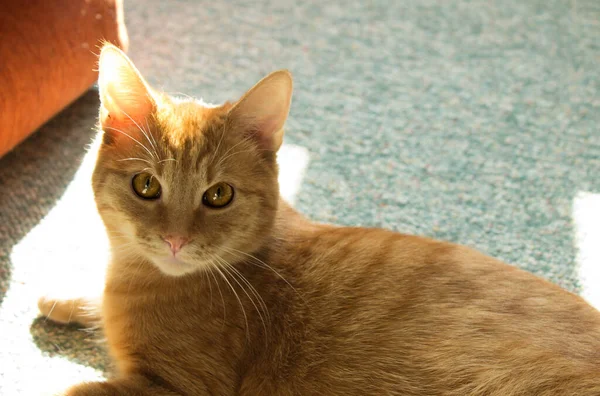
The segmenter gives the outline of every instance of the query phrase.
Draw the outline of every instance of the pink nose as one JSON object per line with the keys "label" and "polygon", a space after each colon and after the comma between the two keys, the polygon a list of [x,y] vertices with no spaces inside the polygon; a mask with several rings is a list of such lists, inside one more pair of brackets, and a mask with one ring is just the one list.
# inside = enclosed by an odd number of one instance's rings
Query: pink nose
{"label": "pink nose", "polygon": [[177,236],[165,236],[164,239],[170,247],[171,250],[173,254],[174,255],[180,251],[185,244],[189,242],[189,239],[185,237]]}

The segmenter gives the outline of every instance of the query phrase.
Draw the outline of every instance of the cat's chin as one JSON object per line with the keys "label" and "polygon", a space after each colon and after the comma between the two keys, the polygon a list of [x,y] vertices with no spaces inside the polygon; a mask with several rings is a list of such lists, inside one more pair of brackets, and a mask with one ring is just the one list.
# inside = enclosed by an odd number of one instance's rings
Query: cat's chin
{"label": "cat's chin", "polygon": [[173,257],[168,257],[166,258],[161,258],[153,260],[154,265],[164,274],[170,276],[176,277],[185,275],[196,271],[198,267]]}

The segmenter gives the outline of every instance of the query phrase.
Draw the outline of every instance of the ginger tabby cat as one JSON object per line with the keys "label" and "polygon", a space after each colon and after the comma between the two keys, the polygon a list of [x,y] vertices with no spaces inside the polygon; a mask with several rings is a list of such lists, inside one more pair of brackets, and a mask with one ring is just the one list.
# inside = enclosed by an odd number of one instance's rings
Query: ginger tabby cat
{"label": "ginger tabby cat", "polygon": [[[578,395],[600,395],[600,313],[579,297],[533,275],[462,246],[384,230],[323,225],[309,221],[279,198],[276,157],[292,97],[292,76],[286,71],[276,71],[261,81],[236,102],[213,107],[196,101],[175,99],[151,89],[125,54],[108,44],[100,54],[100,133],[96,142],[99,152],[92,183],[96,201],[110,240],[112,253],[99,317],[118,373],[106,382],[83,383],[68,389],[64,395],[447,395]],[[73,301],[40,300],[41,312],[58,322],[77,321],[87,325],[96,318],[84,315],[88,301],[81,299],[70,316]]]}

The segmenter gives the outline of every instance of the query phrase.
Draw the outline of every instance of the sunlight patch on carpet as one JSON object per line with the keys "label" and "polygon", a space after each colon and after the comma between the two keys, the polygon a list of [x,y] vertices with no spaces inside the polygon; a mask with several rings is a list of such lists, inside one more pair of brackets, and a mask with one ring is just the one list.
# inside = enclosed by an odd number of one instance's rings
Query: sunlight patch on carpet
{"label": "sunlight patch on carpet", "polygon": [[[90,182],[96,158],[96,153],[93,147],[85,156],[80,167],[63,195],[49,214],[18,243],[12,248],[11,259],[14,268],[10,287],[0,308],[0,324],[2,322],[3,346],[10,349],[0,355],[0,367],[4,368],[1,374],[0,394],[42,394],[51,393],[82,381],[92,381],[104,378],[104,373],[80,362],[88,362],[86,352],[92,354],[95,350],[91,343],[96,342],[94,335],[85,333],[81,330],[68,330],[60,326],[47,326],[52,330],[48,333],[33,324],[38,315],[37,300],[42,295],[59,298],[74,298],[80,296],[92,296],[101,293],[106,263],[109,257],[108,242],[102,222],[96,210]],[[309,160],[308,151],[302,147],[284,144],[279,153],[281,195],[292,204],[300,188]],[[23,373],[36,373],[36,379],[31,381],[15,380]],[[89,356],[89,362],[93,361],[97,357]],[[80,337],[73,337],[73,332]]]}
{"label": "sunlight patch on carpet", "polygon": [[595,307],[600,309],[600,194],[596,194],[587,192],[579,192],[574,199],[573,210],[573,216],[575,227],[576,236],[575,236],[578,249],[577,261],[578,267],[579,277],[582,287],[582,297]]}

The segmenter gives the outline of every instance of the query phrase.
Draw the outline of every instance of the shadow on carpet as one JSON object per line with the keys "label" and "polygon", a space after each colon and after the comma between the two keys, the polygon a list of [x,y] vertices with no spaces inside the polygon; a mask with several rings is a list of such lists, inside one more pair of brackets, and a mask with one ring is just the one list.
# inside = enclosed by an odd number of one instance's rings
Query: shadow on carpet
{"label": "shadow on carpet", "polygon": [[63,193],[79,167],[81,159],[85,152],[85,146],[90,142],[94,132],[93,127],[99,105],[97,90],[91,90],[42,127],[33,135],[0,160],[0,187],[9,194],[0,194],[0,247],[0,305],[2,303],[10,282],[12,270],[10,255],[14,246],[34,228],[49,212]]}
{"label": "shadow on carpet", "polygon": [[31,326],[30,331],[36,346],[50,357],[60,357],[65,358],[75,363],[91,367],[102,372],[104,376],[109,376],[112,368],[99,330],[83,328],[75,325],[60,325],[41,317],[34,320]]}

